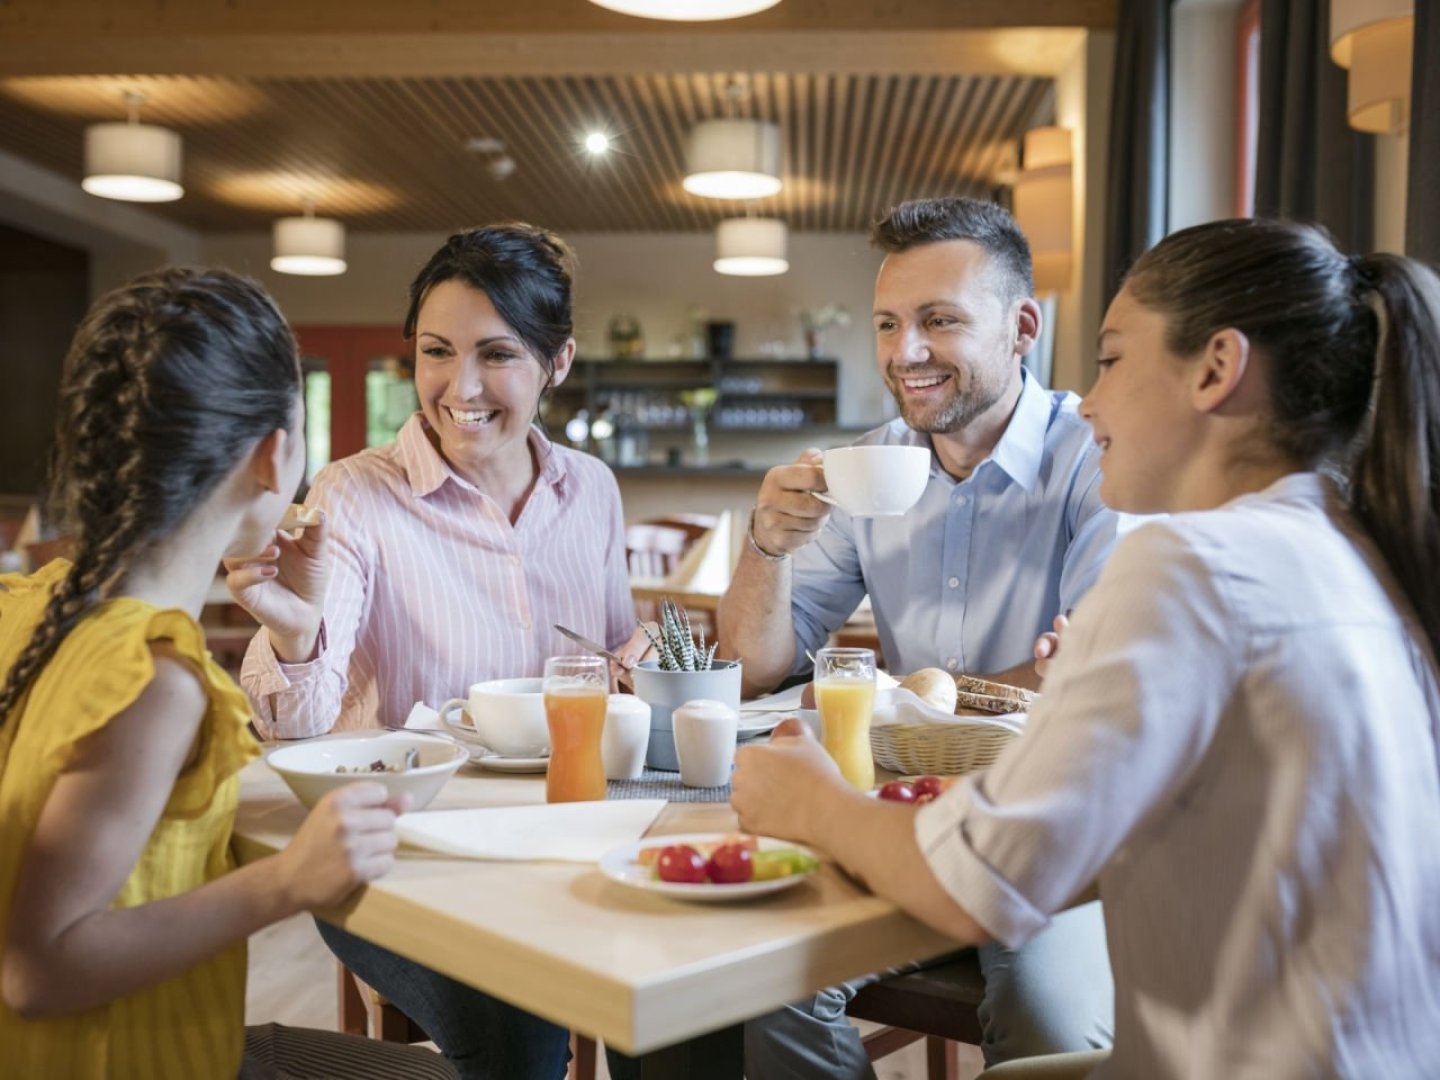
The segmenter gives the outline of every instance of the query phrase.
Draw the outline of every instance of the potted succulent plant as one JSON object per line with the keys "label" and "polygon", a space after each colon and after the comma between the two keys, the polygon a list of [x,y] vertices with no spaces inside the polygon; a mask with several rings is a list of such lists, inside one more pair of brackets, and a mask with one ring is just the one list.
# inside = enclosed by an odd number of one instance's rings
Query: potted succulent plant
{"label": "potted succulent plant", "polygon": [[657,769],[678,770],[679,766],[674,744],[672,714],[674,708],[689,701],[703,699],[720,701],[738,710],[741,690],[741,665],[739,661],[715,660],[716,643],[706,644],[704,632],[694,633],[686,612],[668,597],[661,603],[661,617],[657,630],[641,623],[656,650],[656,659],[643,661],[632,672],[636,695],[651,707],[651,729],[646,764]]}

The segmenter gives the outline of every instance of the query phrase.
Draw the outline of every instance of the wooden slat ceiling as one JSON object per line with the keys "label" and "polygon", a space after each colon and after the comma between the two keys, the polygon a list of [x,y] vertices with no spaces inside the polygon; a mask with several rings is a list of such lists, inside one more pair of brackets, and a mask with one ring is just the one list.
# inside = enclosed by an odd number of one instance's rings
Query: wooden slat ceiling
{"label": "wooden slat ceiling", "polygon": [[[185,198],[152,209],[171,220],[208,232],[256,231],[313,196],[319,213],[339,217],[356,231],[434,231],[505,218],[523,218],[564,231],[699,231],[744,211],[744,204],[717,203],[688,195],[681,187],[685,133],[699,120],[724,115],[725,87],[737,77],[749,88],[739,114],[777,121],[782,129],[784,190],[778,197],[753,203],[756,213],[780,216],[798,231],[865,230],[880,209],[906,196],[943,193],[988,194],[1011,161],[1022,132],[1053,117],[1053,82],[1021,75],[729,73],[480,78],[271,78],[46,76],[0,79],[0,147],[79,182],[83,131],[91,122],[123,118],[122,93],[132,89],[146,96],[142,119],[174,128],[185,138]],[[497,181],[466,142],[477,137],[499,138],[518,167],[510,178]],[[599,127],[612,134],[616,151],[595,161],[579,147],[585,133]]]}

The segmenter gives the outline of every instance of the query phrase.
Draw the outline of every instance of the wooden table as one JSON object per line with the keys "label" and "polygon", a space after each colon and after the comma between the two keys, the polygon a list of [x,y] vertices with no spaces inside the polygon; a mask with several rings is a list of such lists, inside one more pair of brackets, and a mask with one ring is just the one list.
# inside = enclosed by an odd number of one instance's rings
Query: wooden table
{"label": "wooden table", "polygon": [[[739,1076],[737,1024],[848,978],[949,952],[955,943],[866,892],[828,863],[809,881],[780,894],[744,903],[694,904],[648,894],[612,882],[591,865],[460,860],[405,848],[393,871],[342,908],[320,914],[359,936],[626,1053],[645,1054],[644,1075]],[[244,771],[234,843],[243,862],[283,848],[303,819],[304,810],[277,776],[258,760]],[[431,809],[543,803],[543,778],[491,775],[468,767],[443,789]],[[671,803],[648,834],[734,830],[736,819],[727,804]],[[728,1029],[728,1043],[685,1056],[685,1041]]]}

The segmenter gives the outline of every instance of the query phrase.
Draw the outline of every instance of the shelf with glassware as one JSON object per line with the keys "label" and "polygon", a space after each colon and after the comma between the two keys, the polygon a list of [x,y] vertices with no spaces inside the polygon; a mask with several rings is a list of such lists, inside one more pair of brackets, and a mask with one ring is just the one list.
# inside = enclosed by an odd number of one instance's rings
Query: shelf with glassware
{"label": "shelf with glassware", "polygon": [[690,434],[692,458],[704,462],[710,436],[731,433],[784,434],[837,425],[838,361],[812,360],[710,358],[706,360],[577,360],[569,379],[553,393],[542,416],[554,435],[623,465],[647,461],[651,436]]}

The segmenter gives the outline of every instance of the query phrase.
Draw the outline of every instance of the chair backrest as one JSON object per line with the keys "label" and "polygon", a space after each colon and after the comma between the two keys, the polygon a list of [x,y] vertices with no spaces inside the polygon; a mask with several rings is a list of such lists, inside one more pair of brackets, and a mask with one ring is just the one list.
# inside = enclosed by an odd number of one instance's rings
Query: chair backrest
{"label": "chair backrest", "polygon": [[628,526],[626,530],[627,562],[631,579],[661,580],[673,571],[686,551],[694,541],[682,528],[647,523]]}

